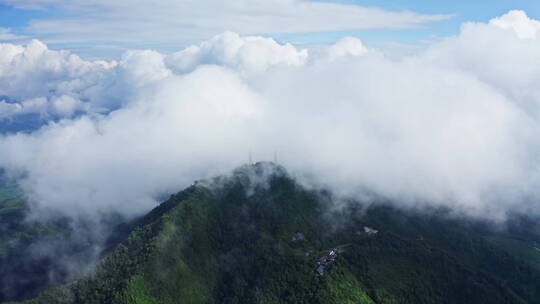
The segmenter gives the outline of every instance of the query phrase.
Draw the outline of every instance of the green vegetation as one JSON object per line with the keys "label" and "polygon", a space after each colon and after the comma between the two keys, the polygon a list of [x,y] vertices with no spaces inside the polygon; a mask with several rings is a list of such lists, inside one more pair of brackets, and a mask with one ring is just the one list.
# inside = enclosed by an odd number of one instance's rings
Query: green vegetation
{"label": "green vegetation", "polygon": [[[175,195],[142,218],[122,228],[116,237],[122,241],[100,260],[93,273],[74,282],[48,290],[27,303],[277,303],[476,303],[535,303],[540,297],[540,272],[525,261],[496,245],[468,224],[445,216],[443,212],[418,213],[401,211],[381,204],[365,207],[358,203],[350,203],[338,209],[330,208],[331,195],[323,191],[309,191],[298,185],[278,167],[272,167],[273,172],[268,179],[263,178],[268,163],[240,168],[233,176],[212,181],[211,186],[195,185]],[[313,271],[319,258],[329,249],[341,245],[343,250],[322,276],[316,276]],[[380,231],[371,235],[364,232],[364,225]],[[300,231],[306,238],[294,241],[292,236]]]}
{"label": "green vegetation", "polygon": [[492,242],[497,246],[503,248],[507,251],[515,255],[520,257],[524,260],[529,261],[536,269],[540,270],[540,250],[535,248],[540,248],[537,244],[536,246],[532,242],[497,235],[485,237],[486,239]]}
{"label": "green vegetation", "polygon": [[540,221],[521,216],[516,216],[509,221],[507,229],[497,232],[489,232],[485,233],[487,239],[495,245],[531,263],[536,269],[540,270]]}

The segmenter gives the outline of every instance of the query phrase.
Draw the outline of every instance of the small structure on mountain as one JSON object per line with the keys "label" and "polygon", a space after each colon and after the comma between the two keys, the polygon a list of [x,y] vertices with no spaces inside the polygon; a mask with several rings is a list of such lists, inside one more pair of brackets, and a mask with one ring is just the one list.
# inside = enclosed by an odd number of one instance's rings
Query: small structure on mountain
{"label": "small structure on mountain", "polygon": [[373,228],[367,227],[369,226],[364,226],[364,232],[369,235],[374,235],[378,233],[379,231]]}
{"label": "small structure on mountain", "polygon": [[338,252],[338,248],[334,248],[330,250],[327,253],[319,259],[317,263],[317,266],[314,271],[318,276],[322,276],[327,267],[333,262],[334,262],[337,256]]}

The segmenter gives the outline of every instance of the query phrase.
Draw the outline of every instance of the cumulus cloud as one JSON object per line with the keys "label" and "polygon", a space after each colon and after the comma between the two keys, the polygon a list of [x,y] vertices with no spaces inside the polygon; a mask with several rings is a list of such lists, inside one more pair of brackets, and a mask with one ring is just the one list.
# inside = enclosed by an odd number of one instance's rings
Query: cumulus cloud
{"label": "cumulus cloud", "polygon": [[336,42],[336,43],[328,48],[328,56],[332,59],[347,56],[358,56],[366,54],[369,50],[364,46],[361,40],[353,37],[344,37]]}
{"label": "cumulus cloud", "polygon": [[[86,111],[91,108],[91,104],[85,105],[81,100],[92,100],[96,91],[100,93],[104,89],[94,87],[102,83],[101,78],[116,64],[102,61],[90,62],[84,61],[79,57],[66,51],[50,51],[46,45],[37,40],[32,40],[25,46],[16,45],[5,43],[0,45],[0,96],[8,96],[12,101],[8,106],[4,105],[0,111],[0,117],[4,117],[10,114],[23,114],[33,112],[62,117],[69,117],[76,111]],[[93,107],[95,111],[104,110]]]}
{"label": "cumulus cloud", "polygon": [[25,46],[10,44],[0,44],[0,96],[9,96],[11,103],[0,99],[0,119],[21,114],[36,113],[53,118],[68,118],[77,113],[85,113],[89,114],[106,113],[119,108],[139,98],[161,81],[170,78],[175,74],[179,75],[191,72],[201,65],[217,65],[252,74],[263,72],[273,66],[301,66],[306,62],[308,55],[307,50],[298,50],[290,44],[281,45],[269,38],[257,37],[240,37],[237,33],[226,32],[196,46],[192,46],[167,56],[151,50],[137,51],[127,51],[119,62],[93,61],[85,61],[70,52],[49,50],[46,45],[34,39]]}
{"label": "cumulus cloud", "polygon": [[192,71],[198,66],[202,64],[214,64],[224,66],[249,72],[261,72],[272,66],[278,65],[301,66],[306,62],[308,55],[308,50],[298,50],[293,46],[289,44],[281,45],[272,39],[260,37],[241,37],[236,33],[230,32],[226,32],[202,43],[198,46],[192,46],[171,55],[167,57],[168,66],[178,73],[183,73]]}
{"label": "cumulus cloud", "polygon": [[347,37],[325,51],[325,55],[310,57],[306,51],[262,37],[244,37],[228,32],[200,44],[169,55],[148,51],[130,51],[117,63],[87,62],[69,53],[50,51],[37,41],[25,47],[2,45],[8,55],[0,56],[0,79],[9,79],[4,75],[17,75],[30,81],[0,82],[0,94],[25,100],[19,104],[6,101],[0,104],[0,110],[9,115],[23,109],[24,101],[33,100],[40,108],[38,100],[63,117],[32,133],[4,135],[0,140],[0,166],[16,177],[27,195],[41,206],[73,213],[115,210],[127,213],[136,213],[150,208],[161,194],[175,191],[198,179],[225,172],[247,161],[248,151],[252,150],[256,160],[269,160],[277,150],[282,163],[293,171],[332,188],[338,194],[355,195],[363,191],[375,192],[403,204],[449,205],[468,215],[502,218],[509,211],[540,214],[540,192],[539,89],[540,63],[538,57],[540,40],[500,25],[498,19],[517,27],[529,19],[524,13],[512,13],[517,19],[504,16],[486,24],[470,23],[463,25],[460,35],[445,39],[411,56],[391,59],[373,50],[367,50],[359,40]]}
{"label": "cumulus cloud", "polygon": [[500,27],[500,28],[513,30],[518,37],[522,39],[535,39],[540,28],[540,22],[529,18],[524,11],[514,10],[498,18],[495,18],[490,21],[490,24]]}
{"label": "cumulus cloud", "polygon": [[53,18],[39,18],[31,21],[26,31],[36,37],[44,37],[52,42],[72,42],[105,41],[109,44],[116,43],[121,46],[127,43],[153,45],[157,43],[178,44],[199,41],[228,30],[247,35],[286,33],[297,33],[370,29],[405,29],[422,27],[429,23],[447,19],[452,16],[446,15],[430,15],[407,11],[391,11],[379,8],[332,2],[300,0],[209,0],[189,1],[165,0],[152,2],[141,0],[118,0],[114,1],[98,0],[81,0],[77,1],[57,0],[0,0],[0,3],[26,9],[55,9],[67,13],[65,17],[61,15]]}

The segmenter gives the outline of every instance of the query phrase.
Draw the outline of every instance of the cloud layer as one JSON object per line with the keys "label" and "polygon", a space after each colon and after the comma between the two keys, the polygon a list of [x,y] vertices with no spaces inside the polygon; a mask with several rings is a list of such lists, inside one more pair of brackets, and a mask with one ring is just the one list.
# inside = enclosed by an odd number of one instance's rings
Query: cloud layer
{"label": "cloud layer", "polygon": [[42,43],[35,41],[24,47],[5,44],[0,46],[0,95],[9,96],[0,105],[0,117],[15,119],[22,112],[40,111],[46,117],[56,118],[47,125],[29,134],[6,134],[0,140],[0,166],[16,177],[28,196],[42,206],[73,213],[115,210],[127,213],[136,213],[151,207],[159,195],[177,190],[197,179],[225,172],[247,161],[248,151],[252,150],[256,160],[270,160],[276,150],[281,162],[298,174],[327,185],[340,194],[353,195],[369,190],[407,204],[447,205],[469,215],[502,218],[509,211],[539,214],[540,158],[539,121],[540,40],[536,38],[537,21],[528,18],[525,13],[513,11],[486,24],[474,23],[463,24],[461,35],[441,40],[415,55],[393,60],[366,48],[355,38],[346,38],[316,55],[262,37],[244,37],[228,32],[176,53],[165,55],[152,51],[129,51],[117,62],[87,62],[68,52],[49,51]]}

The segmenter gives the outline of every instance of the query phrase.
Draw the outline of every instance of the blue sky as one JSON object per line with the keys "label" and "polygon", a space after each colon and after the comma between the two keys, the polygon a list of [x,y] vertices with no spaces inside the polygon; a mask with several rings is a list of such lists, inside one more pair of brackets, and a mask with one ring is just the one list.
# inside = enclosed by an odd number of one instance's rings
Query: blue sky
{"label": "blue sky", "polygon": [[[41,5],[49,0],[0,0],[0,29],[9,29],[11,35],[18,35],[43,40],[53,49],[70,49],[91,57],[109,56],[117,56],[126,49],[135,48],[149,48],[167,52],[177,50],[187,45],[204,40],[221,31],[230,29],[241,34],[258,34],[272,37],[281,42],[290,42],[300,44],[324,44],[331,43],[344,36],[352,36],[360,38],[368,45],[378,45],[386,43],[411,44],[457,34],[462,23],[469,21],[486,22],[513,9],[525,10],[531,18],[540,19],[540,5],[537,1],[525,0],[513,0],[468,1],[464,0],[444,1],[420,0],[343,0],[337,1],[317,0],[312,2],[326,3],[331,2],[342,5],[375,8],[391,12],[411,11],[425,16],[449,14],[453,17],[432,21],[419,21],[415,26],[414,21],[408,20],[392,29],[384,28],[379,25],[363,28],[365,24],[359,24],[356,29],[354,22],[337,29],[333,27],[331,18],[338,20],[343,17],[340,13],[328,16],[328,25],[310,30],[309,24],[296,30],[283,30],[287,25],[272,27],[274,13],[270,4],[266,23],[250,30],[255,20],[243,27],[239,24],[228,26],[227,20],[234,20],[244,16],[225,15],[223,24],[208,24],[199,28],[199,20],[194,19],[185,21],[180,31],[176,20],[170,21],[157,15],[156,19],[138,23],[133,21],[129,3],[124,7],[119,8],[98,0],[96,5],[89,5],[83,1],[74,1],[60,0],[53,5]],[[200,20],[212,18],[224,8],[212,8],[213,0],[202,0],[210,15],[201,15]],[[135,35],[140,29],[146,29],[147,35]],[[388,17],[388,26],[395,23],[394,17]],[[92,33],[92,24],[103,25]],[[127,23],[124,19],[129,20],[129,24],[121,29],[116,28]],[[105,15],[113,16],[108,20],[102,20]],[[253,12],[253,8],[248,8],[246,14]],[[141,10],[153,10],[152,6]],[[163,20],[163,24],[158,27],[157,23]],[[256,10],[254,14],[265,14]],[[186,18],[180,14],[178,20]],[[35,5],[40,5],[40,9],[35,9]],[[301,21],[308,24],[311,20]],[[24,8],[14,8],[18,5]],[[191,9],[198,10],[198,6]],[[168,4],[164,4],[165,10]]]}

